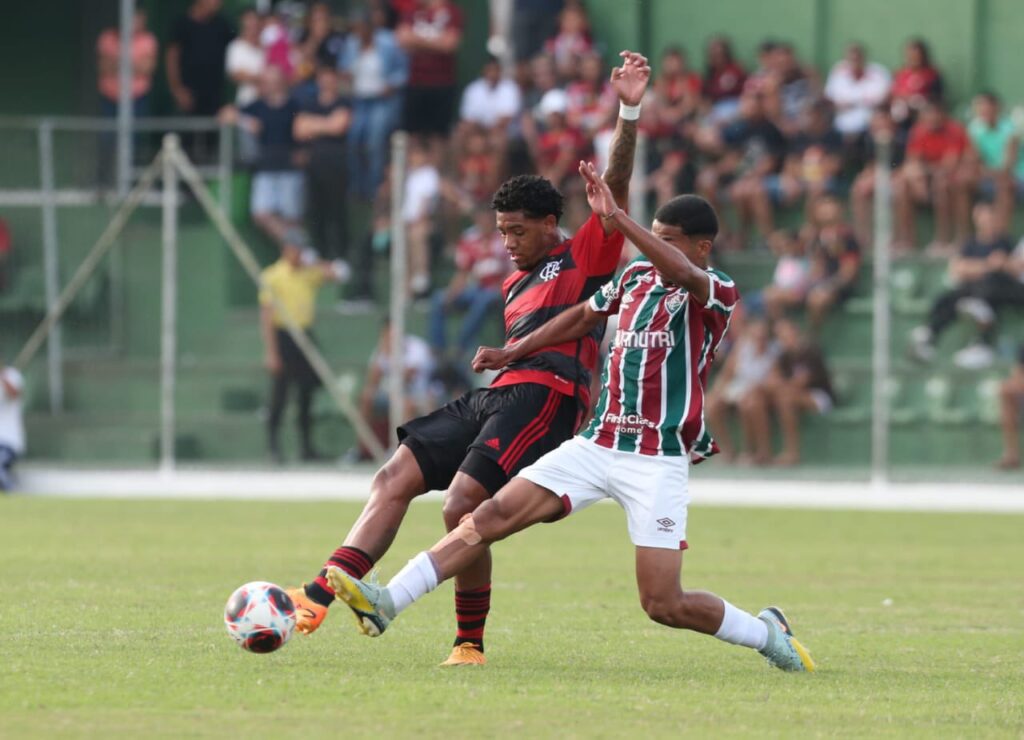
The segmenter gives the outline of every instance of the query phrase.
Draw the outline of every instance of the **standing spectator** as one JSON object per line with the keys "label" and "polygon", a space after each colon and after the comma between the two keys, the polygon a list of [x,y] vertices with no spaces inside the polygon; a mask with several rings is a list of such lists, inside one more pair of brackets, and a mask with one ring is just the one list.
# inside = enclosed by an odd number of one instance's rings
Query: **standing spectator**
{"label": "standing spectator", "polygon": [[1008,257],[1011,251],[1011,244],[1002,231],[994,208],[991,204],[979,203],[973,208],[974,236],[963,245],[959,255],[951,259],[949,267],[949,276],[954,287],[941,293],[934,302],[930,310],[927,324],[915,328],[911,333],[910,353],[915,359],[925,362],[932,360],[935,354],[935,346],[941,334],[956,320],[959,310],[967,310],[972,314],[972,303],[963,300],[977,297],[979,291],[993,274],[1003,272],[1007,266]]}
{"label": "standing spectator", "polygon": [[455,261],[456,271],[447,287],[434,295],[431,317],[431,343],[438,358],[447,358],[446,320],[453,312],[465,312],[456,342],[456,355],[449,360],[458,367],[477,346],[479,333],[492,309],[501,301],[501,286],[511,267],[501,234],[496,230],[494,214],[488,206],[480,205],[474,213],[474,224],[463,233],[456,247]]}
{"label": "standing spectator", "polygon": [[254,102],[259,96],[259,81],[266,64],[266,55],[261,43],[262,20],[256,9],[246,9],[239,18],[240,26],[239,35],[228,45],[226,53],[226,71],[229,78],[236,86],[235,105],[241,108]]}
{"label": "standing spectator", "polygon": [[816,344],[802,335],[795,323],[787,319],[776,321],[774,332],[780,351],[774,370],[765,382],[744,407],[747,416],[742,423],[754,435],[754,458],[759,461],[769,460],[771,452],[771,412],[776,414],[782,433],[783,445],[779,455],[774,460],[775,465],[792,466],[800,462],[800,418],[804,413],[826,414],[834,405],[835,397],[824,355]]}
{"label": "standing spectator", "polygon": [[15,367],[6,365],[0,359],[0,492],[11,491],[14,485],[13,466],[17,459],[25,454],[25,434],[22,415],[22,400],[24,385],[24,380],[21,374]]}
{"label": "standing spectator", "polygon": [[346,134],[351,123],[351,110],[340,94],[339,77],[335,65],[322,65],[316,72],[316,95],[313,100],[302,105],[294,120],[293,133],[296,140],[306,146],[306,214],[315,247],[325,259],[349,259],[347,205],[348,171]]}
{"label": "standing spectator", "polygon": [[990,92],[982,92],[975,97],[973,103],[973,116],[968,125],[967,130],[972,146],[969,150],[964,165],[957,170],[956,206],[959,212],[969,212],[974,195],[979,192],[985,197],[994,198],[1001,227],[1005,232],[1009,230],[1017,192],[1024,190],[1024,161],[1012,120],[1001,115],[1001,103],[998,96]]}
{"label": "standing spectator", "polygon": [[513,117],[517,116],[521,109],[521,96],[519,88],[513,80],[502,78],[500,61],[494,57],[488,57],[483,66],[480,77],[468,84],[463,93],[460,108],[460,117],[462,124],[475,124],[485,128],[502,130]]}
{"label": "standing spectator", "polygon": [[704,95],[710,104],[710,119],[712,123],[719,124],[731,120],[738,112],[739,100],[746,78],[746,74],[742,66],[735,60],[730,41],[724,36],[711,38],[706,49],[705,74],[703,83]]}
{"label": "standing spectator", "polygon": [[[224,102],[226,48],[235,34],[221,11],[221,0],[193,0],[186,13],[178,18],[173,28],[165,57],[168,85],[180,114],[198,116],[215,116]],[[195,148],[194,155],[201,158],[214,150],[214,139],[208,134],[189,138],[186,147]]]}
{"label": "standing spectator", "polygon": [[409,288],[415,300],[429,297],[431,284],[430,269],[430,239],[434,230],[434,219],[441,191],[441,178],[425,143],[415,139],[410,145],[408,155],[408,165],[402,209],[402,219],[407,232],[410,274]]}
{"label": "standing spectator", "polygon": [[1000,385],[1000,404],[1003,451],[1002,456],[997,465],[1001,470],[1012,470],[1021,467],[1020,438],[1019,430],[1021,413],[1024,408],[1024,345],[1020,349],[1016,364],[1009,375]]}
{"label": "standing spectator", "polygon": [[420,0],[416,10],[403,16],[396,32],[397,43],[410,54],[410,72],[405,104],[403,127],[410,133],[428,136],[435,156],[439,155],[444,139],[449,132],[456,103],[457,87],[456,53],[461,43],[463,23],[461,10],[450,0]]}
{"label": "standing spectator", "polygon": [[909,129],[915,121],[918,114],[929,101],[942,99],[943,83],[941,72],[931,63],[930,51],[926,41],[916,38],[908,41],[904,48],[904,65],[895,74],[891,91],[891,107],[893,119],[903,128]]}
{"label": "standing spectator", "polygon": [[326,280],[342,282],[349,278],[347,267],[343,263],[318,261],[310,249],[305,252],[291,233],[283,243],[280,259],[261,273],[259,297],[261,333],[264,341],[265,365],[271,376],[271,398],[268,419],[268,446],[271,459],[279,464],[284,461],[279,438],[280,423],[290,389],[296,386],[298,394],[298,424],[302,460],[309,461],[320,459],[312,443],[312,423],[311,410],[313,394],[320,383],[315,371],[288,331],[289,324],[305,331],[312,341],[311,329],[315,320],[316,294]]}
{"label": "standing spectator", "polygon": [[339,60],[339,67],[350,83],[353,109],[353,119],[349,137],[349,155],[351,179],[356,196],[368,200],[373,199],[383,178],[391,134],[399,122],[402,101],[401,92],[408,79],[408,60],[404,52],[398,47],[394,32],[382,26],[374,26],[365,12],[358,12],[350,15],[350,34],[346,39]]}
{"label": "standing spectator", "polygon": [[948,117],[942,103],[931,100],[922,110],[918,121],[910,130],[906,151],[906,160],[893,182],[893,199],[896,218],[895,229],[895,248],[905,251],[916,244],[915,205],[931,205],[935,216],[935,235],[929,251],[939,254],[948,254],[954,244],[966,241],[968,228],[961,213],[953,211],[953,191],[959,168],[969,147],[967,133],[960,123]]}
{"label": "standing spectator", "polygon": [[270,238],[282,244],[286,234],[297,227],[303,215],[303,177],[299,166],[301,157],[295,146],[293,128],[298,106],[290,94],[283,71],[278,66],[267,66],[261,78],[261,97],[240,111],[227,107],[222,114],[222,120],[237,123],[259,140],[259,156],[254,167],[250,208],[253,220]]}
{"label": "standing spectator", "polygon": [[296,71],[295,82],[300,84],[305,81],[312,81],[318,69],[324,66],[336,67],[346,38],[336,28],[329,3],[320,1],[310,4],[306,17],[306,22],[298,43],[299,60]]}
{"label": "standing spectator", "polygon": [[854,232],[858,242],[866,247],[874,244],[873,229],[873,201],[877,174],[875,170],[879,141],[889,141],[889,167],[895,173],[902,165],[905,157],[906,141],[906,132],[894,123],[888,105],[879,105],[872,114],[869,134],[865,139],[861,158],[861,167],[850,188],[850,207],[852,215]]}
{"label": "standing spectator", "polygon": [[848,45],[845,58],[834,65],[827,78],[824,93],[836,108],[835,126],[851,145],[868,130],[873,109],[887,100],[891,85],[890,73],[886,68],[876,62],[867,62],[865,49],[860,43]]}
{"label": "standing spectator", "polygon": [[[146,12],[139,8],[134,11],[131,49],[132,65],[132,78],[131,89],[133,118],[149,116],[149,97],[158,57],[158,43],[155,37],[146,27]],[[117,117],[120,88],[120,31],[116,28],[107,28],[99,36],[97,42],[97,67],[101,114],[108,118]],[[100,183],[109,184],[112,178],[112,168],[114,161],[115,136],[113,132],[104,132],[100,138],[99,169],[98,178]]]}
{"label": "standing spectator", "polygon": [[563,79],[571,79],[575,77],[579,60],[592,52],[592,43],[589,23],[585,10],[577,3],[572,3],[564,8],[559,16],[557,33],[546,41],[544,51],[553,57],[558,75]]}
{"label": "standing spectator", "polygon": [[559,20],[565,0],[514,0],[514,7],[512,18],[512,32],[515,60],[521,62],[532,59],[542,50],[546,40],[558,34]]}
{"label": "standing spectator", "polygon": [[812,218],[807,229],[810,235],[811,285],[807,295],[807,304],[811,329],[819,331],[829,311],[845,302],[855,292],[861,261],[861,252],[851,227],[845,222],[841,202],[833,196],[826,195],[819,198],[812,208]]}
{"label": "standing spectator", "polygon": [[[754,318],[746,321],[708,395],[707,408],[708,425],[715,430],[715,439],[727,461],[734,459],[739,449],[733,440],[728,419],[733,412],[738,412],[742,422],[748,421],[751,415],[745,407],[756,399],[760,386],[766,381],[773,369],[779,353],[777,344],[773,341],[768,323],[764,319]],[[743,439],[748,448],[752,446],[755,432],[743,425]],[[770,458],[755,458],[749,452],[740,457],[744,462],[767,463]]]}

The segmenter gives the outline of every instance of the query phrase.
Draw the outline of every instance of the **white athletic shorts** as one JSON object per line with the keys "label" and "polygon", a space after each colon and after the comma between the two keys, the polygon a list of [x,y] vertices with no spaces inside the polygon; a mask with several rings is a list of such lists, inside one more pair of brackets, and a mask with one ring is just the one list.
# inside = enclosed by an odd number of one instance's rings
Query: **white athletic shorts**
{"label": "white athletic shorts", "polygon": [[607,449],[581,437],[574,437],[519,472],[519,476],[553,492],[562,499],[566,516],[605,498],[613,499],[625,510],[631,541],[638,546],[669,549],[686,549],[686,523],[689,500],[688,487],[688,459],[684,456],[649,456]]}

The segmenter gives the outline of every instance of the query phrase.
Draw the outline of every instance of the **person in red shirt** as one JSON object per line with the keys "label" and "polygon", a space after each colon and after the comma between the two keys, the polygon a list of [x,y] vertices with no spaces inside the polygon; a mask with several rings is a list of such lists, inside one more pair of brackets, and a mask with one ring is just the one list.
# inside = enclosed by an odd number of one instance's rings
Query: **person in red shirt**
{"label": "person in red shirt", "polygon": [[894,207],[896,212],[895,233],[895,247],[906,251],[915,244],[914,210],[916,205],[932,205],[936,224],[934,242],[928,247],[931,252],[948,253],[952,244],[965,241],[968,235],[968,225],[961,217],[951,218],[955,174],[969,147],[969,142],[965,128],[959,123],[949,118],[941,102],[929,101],[922,110],[918,121],[912,128],[908,138],[905,162],[896,175],[893,182]]}
{"label": "person in red shirt", "polygon": [[576,178],[571,176],[575,174],[578,161],[586,148],[586,140],[580,131],[567,122],[568,98],[565,92],[556,88],[545,94],[538,107],[539,112],[543,118],[544,128],[532,144],[534,159],[539,174],[554,183],[556,187],[566,186],[570,191],[576,183]]}
{"label": "person in red shirt", "polygon": [[731,43],[726,37],[720,36],[711,39],[706,49],[706,71],[703,84],[704,94],[711,105],[710,116],[712,122],[721,123],[731,120],[738,114],[740,97],[746,78],[746,73],[742,66],[734,59]]}
{"label": "person in red shirt", "polygon": [[462,41],[463,21],[462,11],[450,0],[421,0],[415,9],[402,15],[396,33],[397,42],[410,56],[410,70],[402,126],[407,132],[433,137],[435,149],[439,139],[447,136],[451,127],[457,99],[457,51]]}
{"label": "person in red shirt", "polygon": [[920,111],[928,101],[942,98],[943,82],[941,74],[931,61],[929,47],[923,39],[915,38],[907,42],[904,53],[905,63],[895,74],[891,90],[891,108],[893,119],[904,128],[910,128],[915,121]]}
{"label": "person in red shirt", "polygon": [[567,105],[567,119],[570,126],[579,131],[588,139],[592,139],[614,112],[618,99],[608,82],[601,57],[594,51],[579,58],[579,79],[566,87]]}
{"label": "person in red shirt", "polygon": [[689,120],[698,110],[701,104],[702,84],[700,76],[689,68],[686,53],[681,47],[671,46],[663,53],[660,65],[660,73],[652,84],[652,89],[645,100],[644,116],[641,121],[641,128],[652,139],[671,138],[685,121]]}

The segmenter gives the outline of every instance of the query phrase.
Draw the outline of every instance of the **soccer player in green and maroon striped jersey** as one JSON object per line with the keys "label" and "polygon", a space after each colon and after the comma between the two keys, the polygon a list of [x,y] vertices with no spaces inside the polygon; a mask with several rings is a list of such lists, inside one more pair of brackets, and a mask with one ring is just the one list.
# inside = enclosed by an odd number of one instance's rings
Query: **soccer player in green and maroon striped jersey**
{"label": "soccer player in green and maroon striped jersey", "polygon": [[680,580],[687,519],[689,465],[716,453],[716,446],[703,420],[703,399],[707,373],[739,297],[729,276],[709,267],[709,254],[719,226],[716,214],[707,201],[692,195],[679,196],[658,208],[650,232],[624,214],[592,164],[580,163],[590,206],[603,222],[632,241],[643,255],[588,300],[563,313],[521,339],[501,349],[480,348],[473,369],[501,368],[538,348],[584,336],[611,314],[618,314],[619,326],[603,375],[603,389],[590,427],[527,467],[430,550],[413,558],[385,587],[356,579],[337,568],[328,568],[327,578],[336,593],[355,613],[364,634],[378,636],[403,609],[470,564],[489,545],[531,525],[560,518],[609,497],[625,509],[630,537],[636,549],[636,570],[641,604],[651,619],[665,625],[710,634],[723,641],[756,649],[774,666],[789,671],[813,671],[814,664],[777,606],[764,608],[757,617],[708,592],[682,590]]}

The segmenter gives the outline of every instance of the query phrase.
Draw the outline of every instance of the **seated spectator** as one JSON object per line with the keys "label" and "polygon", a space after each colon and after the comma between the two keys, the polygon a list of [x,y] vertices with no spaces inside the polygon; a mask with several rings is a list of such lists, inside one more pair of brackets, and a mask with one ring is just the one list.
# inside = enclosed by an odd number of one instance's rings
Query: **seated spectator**
{"label": "seated spectator", "polygon": [[811,266],[806,254],[805,243],[796,232],[788,230],[778,230],[769,237],[769,245],[777,260],[771,283],[760,292],[752,295],[747,302],[751,312],[762,312],[771,319],[782,318],[786,311],[803,307],[811,284]]}
{"label": "seated spectator", "polygon": [[434,228],[434,218],[441,193],[441,178],[432,160],[427,144],[420,140],[412,140],[408,154],[408,164],[402,208],[402,218],[406,229],[409,259],[409,289],[414,299],[422,299],[429,296],[431,285],[430,252],[429,245]]}
{"label": "seated spectator", "polygon": [[1021,415],[1024,410],[1024,347],[1022,345],[1015,365],[1010,374],[1000,385],[1000,405],[1003,451],[1001,459],[997,462],[997,467],[1003,470],[1013,470],[1021,467],[1020,437],[1019,432]]}
{"label": "seated spectator", "polygon": [[719,36],[711,39],[706,47],[705,72],[703,83],[704,96],[710,104],[709,121],[714,124],[724,123],[735,117],[739,108],[739,100],[746,78],[746,74],[742,66],[735,60],[730,41],[725,37]]}
{"label": "seated spectator", "polygon": [[15,367],[6,365],[0,359],[0,492],[10,492],[14,487],[13,467],[18,458],[25,454],[25,434],[22,413],[22,398],[24,387],[24,378]]}
{"label": "seated spectator", "polygon": [[340,94],[339,75],[334,65],[320,66],[315,77],[315,97],[303,103],[294,119],[293,134],[296,141],[305,146],[306,173],[306,216],[314,246],[324,259],[349,259],[347,206],[348,172],[346,135],[351,123],[351,110]]}
{"label": "seated spectator", "polygon": [[[744,411],[760,387],[768,378],[778,357],[778,346],[772,339],[768,323],[762,319],[754,318],[747,320],[741,333],[736,338],[721,370],[710,390],[706,404],[708,425],[714,430],[716,440],[726,461],[734,459],[741,449],[734,441],[730,429],[730,416],[736,412],[744,422],[752,416]],[[744,425],[742,432],[744,442],[749,448],[753,441],[754,433]],[[741,456],[743,462],[754,461],[753,456],[748,453]],[[767,463],[768,459],[758,459],[757,463]]]}
{"label": "seated spectator", "polygon": [[774,74],[775,61],[774,56],[777,44],[773,39],[765,39],[758,44],[757,53],[757,67],[745,79],[742,93],[764,93],[769,80]]}
{"label": "seated spectator", "polygon": [[396,40],[410,56],[410,71],[408,85],[405,92],[405,109],[403,115],[403,128],[410,133],[429,137],[431,149],[438,160],[445,138],[449,133],[457,100],[457,51],[462,42],[463,16],[459,7],[450,0],[420,0],[416,9],[403,15],[396,31]]}
{"label": "seated spectator", "polygon": [[[389,390],[392,370],[391,355],[391,320],[386,320],[382,326],[376,347],[369,360],[367,374],[360,397],[359,409],[361,414],[377,435],[379,441],[385,448],[390,445]],[[435,362],[428,343],[422,338],[407,334],[404,338],[404,401],[403,418],[413,418],[429,412],[437,403],[433,380],[435,369]],[[365,448],[360,447],[346,454],[346,460],[352,462],[370,460],[371,456]]]}
{"label": "seated spectator", "polygon": [[577,66],[581,58],[592,53],[593,48],[590,32],[590,24],[584,9],[579,3],[571,3],[565,7],[559,15],[557,33],[545,42],[544,51],[553,58],[558,75],[563,79],[576,78]]}
{"label": "seated spectator", "polygon": [[835,127],[851,145],[868,130],[873,109],[887,100],[891,85],[890,72],[880,64],[867,61],[864,46],[855,43],[848,46],[845,58],[834,65],[828,76],[823,93],[836,108]]}
{"label": "seated spectator", "polygon": [[390,136],[399,123],[401,112],[401,92],[408,79],[408,58],[398,46],[393,32],[383,27],[375,27],[366,13],[358,12],[350,16],[350,34],[345,40],[339,59],[339,67],[350,84],[353,112],[352,125],[349,134],[350,181],[356,194],[365,201],[373,199],[382,181],[389,152]]}
{"label": "seated spectator", "polygon": [[[488,206],[480,205],[474,213],[474,225],[464,231],[456,247],[455,260],[456,271],[447,287],[435,293],[430,321],[431,331],[430,338],[436,357],[461,367],[478,345],[478,335],[488,317],[501,299],[501,286],[512,265],[504,246],[504,240],[496,228],[494,214]],[[465,313],[458,333],[454,355],[449,356],[446,334],[446,319],[455,312]]]}
{"label": "seated spectator", "polygon": [[810,325],[813,331],[819,331],[829,311],[845,302],[855,292],[861,260],[861,251],[851,228],[845,220],[842,206],[839,200],[833,196],[826,195],[819,198],[812,208],[812,217],[805,229],[809,238],[809,250],[811,265],[811,284],[807,294],[807,303]]}
{"label": "seated spectator", "polygon": [[766,118],[761,93],[745,93],[740,102],[739,117],[722,129],[716,140],[710,142],[711,151],[719,158],[698,173],[698,192],[714,205],[718,201],[720,188],[728,187],[730,196],[736,206],[739,224],[736,246],[745,248],[751,222],[757,217],[763,239],[772,231],[770,213],[755,213],[756,194],[763,187],[768,189],[773,202],[778,202],[778,174],[782,165],[786,142],[778,128]]}
{"label": "seated spectator", "polygon": [[942,103],[931,100],[922,110],[918,121],[910,130],[906,151],[906,160],[893,180],[893,199],[895,214],[894,250],[905,251],[913,247],[916,242],[915,205],[931,205],[935,216],[935,237],[928,251],[937,254],[949,254],[954,243],[962,243],[967,238],[967,224],[960,213],[953,212],[953,191],[957,172],[969,147],[966,131],[962,125],[948,116]]}
{"label": "seated spectator", "polygon": [[278,66],[267,66],[261,78],[261,98],[240,110],[228,106],[222,113],[222,120],[239,125],[257,138],[259,145],[259,155],[254,168],[250,208],[254,222],[272,239],[280,244],[284,242],[286,233],[296,229],[303,215],[304,202],[300,152],[296,149],[293,133],[294,118],[300,109],[290,94],[284,74]]}
{"label": "seated spectator", "polygon": [[498,154],[484,130],[477,126],[466,127],[465,133],[456,144],[458,151],[455,177],[454,181],[446,181],[443,186],[446,199],[454,203],[461,213],[470,214],[478,204],[488,202],[498,184],[499,174]]}
{"label": "seated spectator", "polygon": [[889,165],[891,170],[896,171],[902,166],[905,157],[906,141],[906,132],[895,124],[887,105],[881,105],[876,108],[872,115],[869,134],[865,139],[861,157],[862,165],[852,184],[850,191],[850,205],[855,236],[859,243],[867,247],[874,244],[873,223],[873,205],[876,177],[877,142],[884,140],[889,142]]}
{"label": "seated spectator", "polygon": [[[923,362],[931,361],[935,354],[935,346],[943,331],[955,321],[960,310],[972,311],[972,304],[963,300],[975,297],[986,283],[991,280],[1004,281],[1003,277],[992,277],[1000,273],[1005,274],[1011,247],[1009,240],[999,227],[999,221],[992,204],[980,203],[973,207],[974,236],[964,243],[958,256],[951,259],[949,267],[949,277],[954,287],[941,293],[934,302],[930,310],[927,324],[915,328],[911,333],[910,353],[912,357]],[[962,358],[956,357],[957,362],[963,362]]]}
{"label": "seated spectator", "polygon": [[578,130],[585,138],[590,139],[602,128],[612,113],[618,110],[618,98],[611,87],[600,56],[595,53],[590,53],[580,58],[578,79],[566,88],[567,104],[567,117],[570,127]]}
{"label": "seated spectator", "polygon": [[941,74],[931,61],[929,48],[926,41],[919,38],[908,40],[904,48],[904,65],[895,74],[891,91],[891,109],[893,118],[899,126],[909,129],[916,120],[918,114],[925,106],[927,102],[943,98],[943,82]]}
{"label": "seated spectator", "polygon": [[684,122],[692,120],[700,108],[702,83],[699,75],[688,68],[686,53],[681,47],[673,46],[666,49],[661,58],[658,73],[644,99],[640,122],[640,126],[651,140],[670,139],[676,136]]}
{"label": "seated spectator", "polygon": [[737,206],[746,208],[753,215],[761,234],[770,234],[774,229],[774,209],[779,206],[792,207],[802,198],[806,200],[808,213],[815,202],[823,195],[837,191],[842,165],[842,137],[832,126],[832,109],[828,101],[820,100],[804,112],[799,130],[789,140],[782,170],[778,176],[766,177],[749,182],[739,195]]}
{"label": "seated spectator", "polygon": [[463,125],[460,131],[464,130],[464,124],[470,124],[489,129],[504,129],[508,122],[520,112],[521,102],[520,90],[514,81],[502,77],[500,62],[494,57],[488,57],[483,66],[480,77],[467,85],[463,93],[460,109],[460,118]]}
{"label": "seated spectator", "polygon": [[266,64],[266,55],[261,43],[262,19],[256,9],[247,9],[241,14],[239,35],[228,45],[226,53],[226,71],[229,78],[236,86],[235,106],[243,107],[252,103],[259,97],[259,81]]}
{"label": "seated spectator", "polygon": [[973,115],[968,125],[967,130],[972,146],[968,151],[963,166],[958,171],[957,208],[969,210],[975,193],[994,200],[1002,229],[1009,230],[1016,194],[1024,191],[1024,161],[1013,122],[1009,118],[1001,115],[1001,103],[998,96],[990,92],[983,92],[975,96],[972,104]]}
{"label": "seated spectator", "polygon": [[766,81],[763,90],[766,103],[766,114],[785,135],[789,136],[795,134],[799,131],[806,111],[813,102],[820,88],[820,83],[816,71],[811,67],[802,65],[796,56],[794,46],[787,42],[776,43],[772,53],[771,72]]}
{"label": "seated spectator", "polygon": [[322,66],[337,67],[346,36],[337,31],[329,2],[314,2],[309,7],[305,21],[305,26],[298,40],[298,57],[293,83],[313,82],[317,69]]}
{"label": "seated spectator", "polygon": [[800,462],[800,418],[804,413],[827,414],[833,406],[835,398],[827,365],[822,351],[813,341],[802,335],[796,324],[789,320],[781,320],[775,323],[775,336],[780,352],[773,371],[745,406],[744,428],[749,429],[754,441],[753,451],[755,462],[765,462],[771,458],[771,417],[774,412],[782,432],[782,450],[774,459],[775,465],[792,466]]}
{"label": "seated spectator", "polygon": [[[956,302],[957,311],[970,317],[977,324],[978,339],[954,355],[954,364],[965,369],[982,369],[992,364],[996,357],[997,321],[999,312],[1007,308],[1024,308],[1024,239],[1021,239],[1014,251],[1005,261],[1000,269],[993,269],[980,279],[963,287],[968,293]],[[1004,233],[998,224],[999,233]]]}

